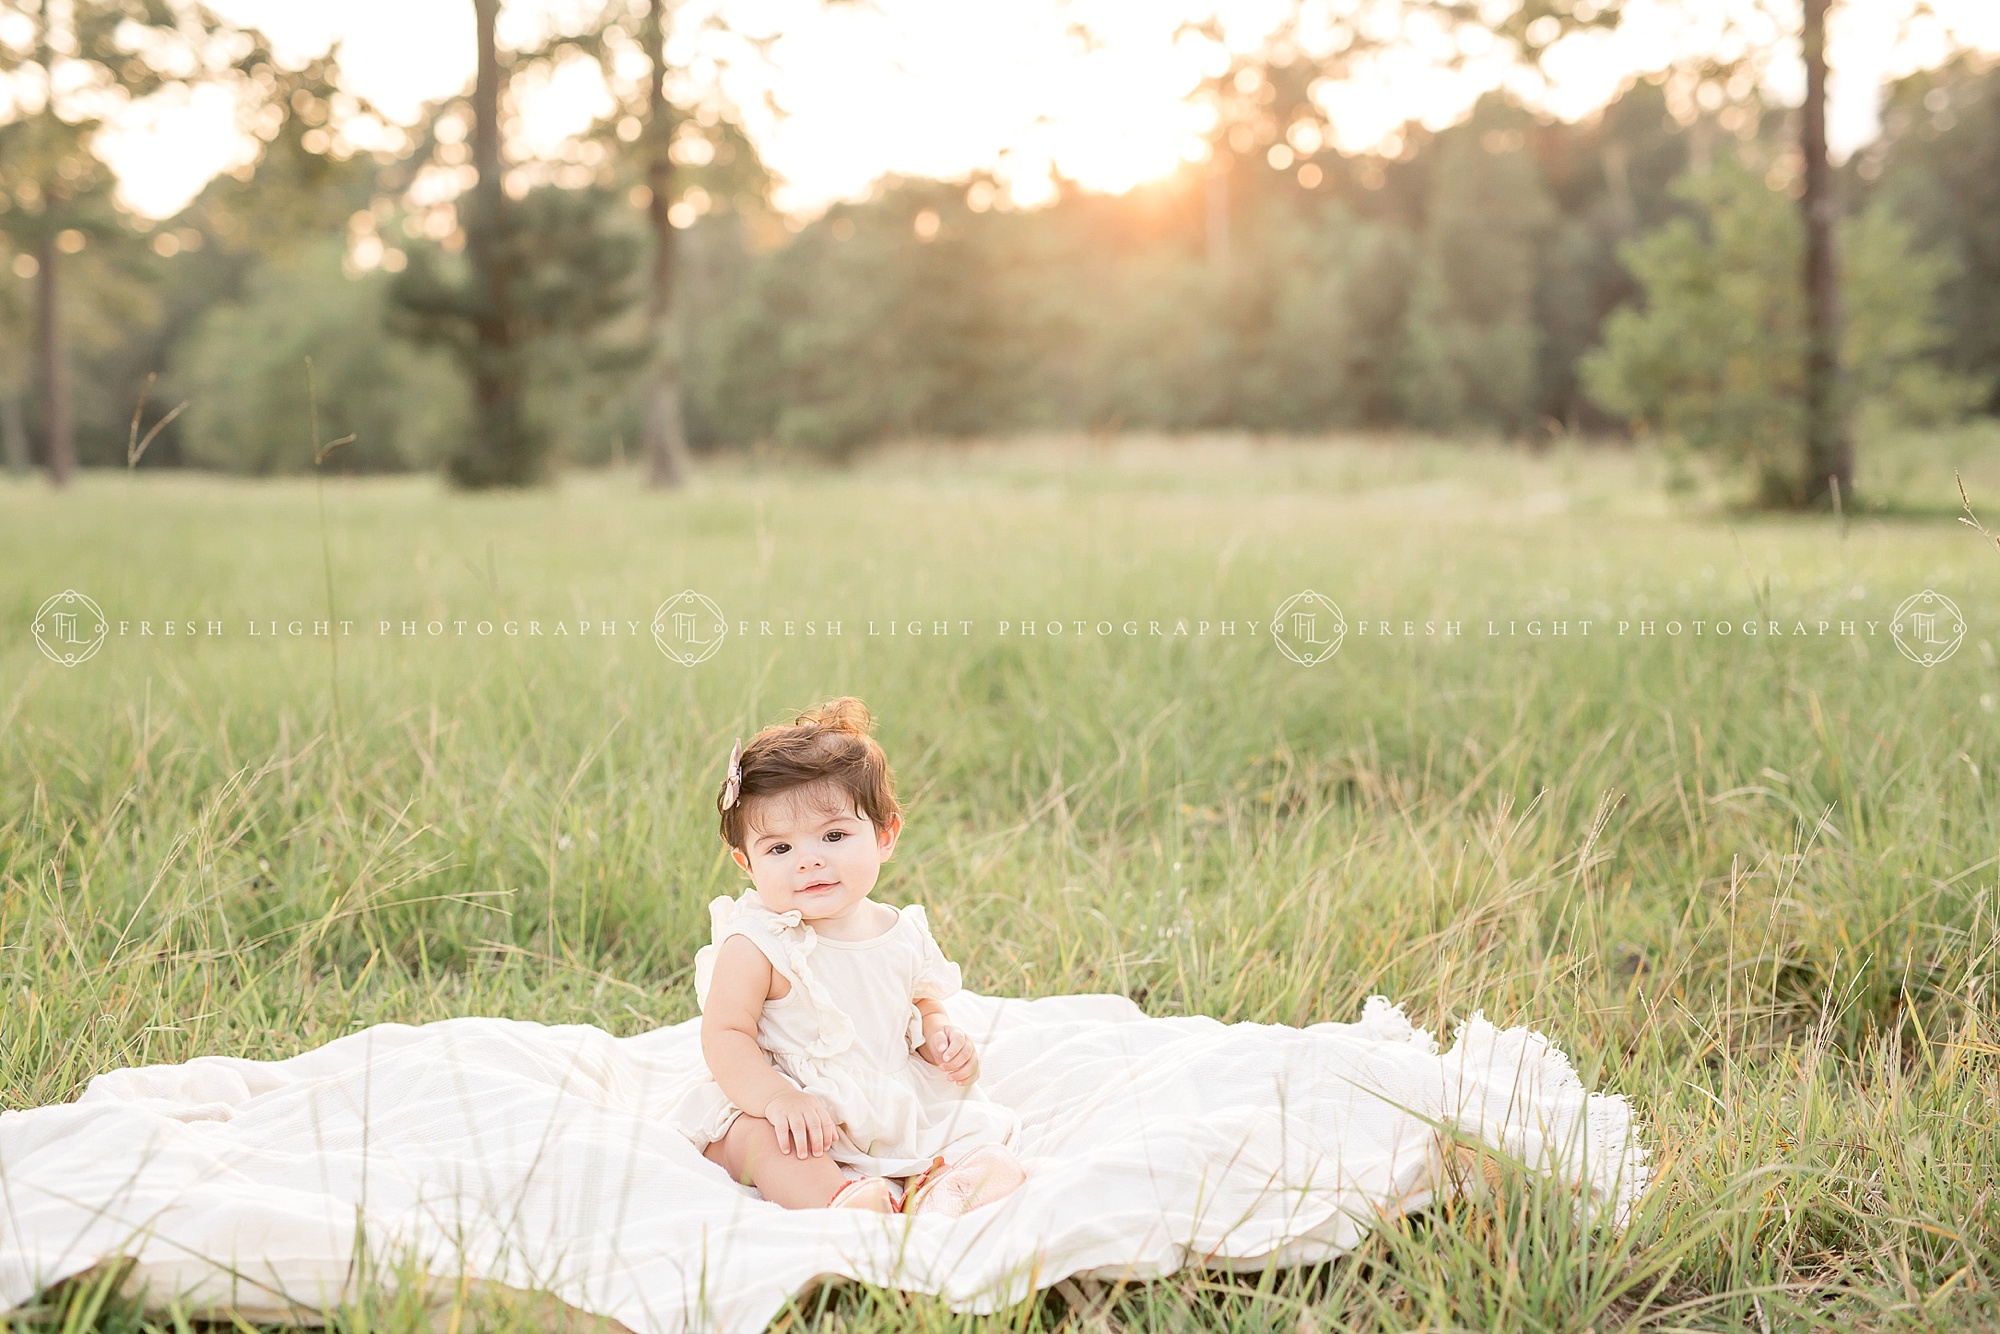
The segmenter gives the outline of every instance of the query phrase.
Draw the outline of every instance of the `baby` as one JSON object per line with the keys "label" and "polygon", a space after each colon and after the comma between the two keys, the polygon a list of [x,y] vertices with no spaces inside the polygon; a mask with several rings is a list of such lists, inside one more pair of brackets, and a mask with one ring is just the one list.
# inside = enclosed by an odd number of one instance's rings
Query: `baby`
{"label": "baby", "polygon": [[678,1127],[734,1178],[787,1208],[838,1207],[950,1215],[996,1200],[1022,1183],[1025,1173],[1008,1146],[1020,1130],[1014,1113],[977,1091],[978,1057],[970,1037],[950,1022],[941,1002],[960,988],[960,971],[936,946],[921,906],[890,907],[870,897],[903,826],[888,765],[861,701],[844,696],[799,715],[793,725],[767,727],[734,752],[718,801],[722,836],[753,885],[738,898],[719,897],[710,904],[713,938],[694,961],[703,1054],[713,1079],[698,1085],[673,1113]]}

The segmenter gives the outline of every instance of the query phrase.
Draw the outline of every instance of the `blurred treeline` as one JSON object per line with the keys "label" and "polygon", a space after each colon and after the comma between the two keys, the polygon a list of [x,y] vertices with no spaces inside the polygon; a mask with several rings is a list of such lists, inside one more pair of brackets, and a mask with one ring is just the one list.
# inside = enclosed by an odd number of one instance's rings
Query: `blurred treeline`
{"label": "blurred treeline", "polygon": [[[1776,429],[1768,406],[1788,392],[1736,364],[1769,354],[1753,296],[1733,335],[1672,314],[1672,284],[1698,309],[1731,321],[1758,273],[1787,292],[1796,262],[1784,232],[1797,170],[1795,113],[1763,107],[1753,91],[1681,74],[1638,83],[1580,124],[1553,123],[1496,94],[1450,129],[1406,128],[1394,154],[1342,156],[1310,95],[1316,68],[1265,61],[1235,67],[1211,88],[1219,112],[1208,160],[1118,197],[1065,185],[1049,207],[1011,209],[993,180],[893,180],[795,230],[774,215],[753,145],[724,115],[687,112],[675,144],[682,371],[688,438],[703,451],[761,446],[838,457],[885,437],[974,435],[1031,429],[1388,428],[1527,436],[1665,422],[1701,381],[1700,421],[1734,420],[1743,439]],[[465,168],[463,107],[442,106],[406,157],[333,156],[316,130],[337,106],[332,67],[303,72],[252,174],[218,177],[178,219],[83,246],[65,292],[80,460],[123,465],[133,407],[154,371],[151,404],[189,403],[141,462],[271,472],[310,467],[305,356],[312,356],[320,440],[355,433],[336,465],[358,471],[434,466],[470,428],[466,389],[445,353],[410,342],[396,283],[461,261],[448,204],[411,205],[419,175]],[[1939,417],[2000,405],[2000,71],[1963,57],[1891,89],[1882,137],[1844,168],[1854,389],[1864,431],[1884,413]],[[642,165],[607,123],[524,197],[572,247],[595,246],[619,297],[538,343],[528,404],[570,462],[602,462],[634,451],[644,359]],[[0,273],[0,407],[15,454],[37,429],[28,371],[29,281]],[[1718,364],[1710,371],[1673,362],[1699,343]]]}

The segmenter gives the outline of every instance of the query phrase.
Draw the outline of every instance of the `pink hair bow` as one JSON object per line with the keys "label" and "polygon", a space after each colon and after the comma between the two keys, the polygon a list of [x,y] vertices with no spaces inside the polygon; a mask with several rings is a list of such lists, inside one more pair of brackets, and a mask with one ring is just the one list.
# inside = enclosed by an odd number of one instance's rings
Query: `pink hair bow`
{"label": "pink hair bow", "polygon": [[740,759],[743,745],[739,736],[732,750],[721,800],[721,809],[726,811],[735,805],[739,798],[741,783],[741,770]]}

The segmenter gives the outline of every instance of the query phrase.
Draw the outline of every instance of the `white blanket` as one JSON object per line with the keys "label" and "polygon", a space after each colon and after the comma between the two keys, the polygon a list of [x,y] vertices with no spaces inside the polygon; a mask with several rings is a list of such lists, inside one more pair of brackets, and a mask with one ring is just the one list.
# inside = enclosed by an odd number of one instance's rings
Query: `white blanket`
{"label": "white blanket", "polygon": [[1443,1124],[1580,1185],[1619,1222],[1646,1182],[1645,1153],[1623,1098],[1585,1093],[1564,1056],[1536,1033],[1468,1020],[1448,1053],[1378,997],[1357,1024],[1225,1025],[1207,1018],[1151,1018],[1115,994],[1005,1000],[960,992],[947,1007],[980,1044],[983,1086],[1022,1114],[1027,1184],[1003,1201],[956,1220],[778,1208],[732,1182],[659,1119],[701,1065],[697,1020],[619,1040],[596,1028],[483,1018],[370,1028],[279,1063],[214,1057],[100,1075],[75,1103],[0,1114],[0,1309],[114,1255],[137,1258],[129,1285],[251,1315],[352,1299],[359,1252],[382,1262],[415,1256],[428,1274],[541,1290],[646,1334],[751,1334],[822,1274],[940,1294],[957,1310],[990,1311],[1067,1277],[1154,1277],[1189,1264],[1244,1268],[1322,1260],[1352,1247],[1378,1217],[1420,1207],[1451,1186],[1436,1128]]}

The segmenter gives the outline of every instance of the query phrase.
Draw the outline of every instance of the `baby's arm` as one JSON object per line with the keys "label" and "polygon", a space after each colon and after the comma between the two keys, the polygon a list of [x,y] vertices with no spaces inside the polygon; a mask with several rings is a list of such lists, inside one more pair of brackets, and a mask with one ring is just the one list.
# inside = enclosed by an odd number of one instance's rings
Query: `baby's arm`
{"label": "baby's arm", "polygon": [[772,1122],[781,1152],[794,1152],[800,1157],[822,1155],[836,1136],[838,1126],[825,1105],[774,1068],[756,1040],[758,1020],[774,979],[770,962],[752,941],[740,935],[725,938],[718,952],[701,1023],[701,1048],[707,1064],[720,1089],[738,1109]]}
{"label": "baby's arm", "polygon": [[979,1071],[977,1055],[969,1036],[962,1029],[950,1024],[943,1005],[935,999],[924,997],[916,999],[914,1003],[921,1016],[925,1042],[920,1051],[924,1058],[937,1066],[957,1084],[968,1085],[977,1079]]}

